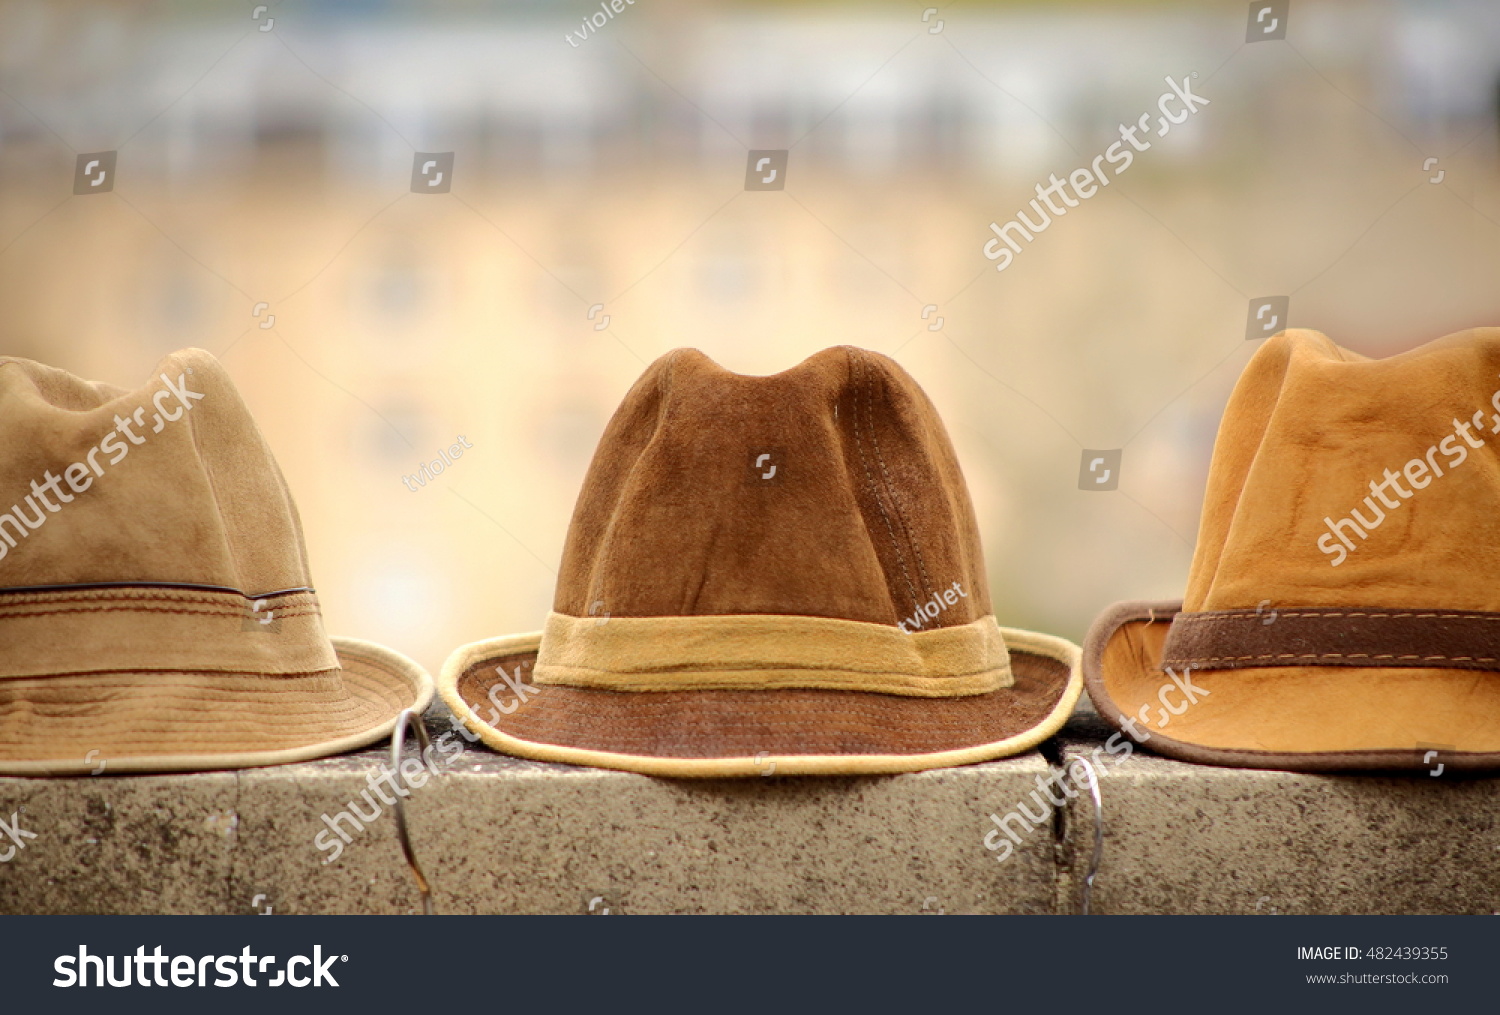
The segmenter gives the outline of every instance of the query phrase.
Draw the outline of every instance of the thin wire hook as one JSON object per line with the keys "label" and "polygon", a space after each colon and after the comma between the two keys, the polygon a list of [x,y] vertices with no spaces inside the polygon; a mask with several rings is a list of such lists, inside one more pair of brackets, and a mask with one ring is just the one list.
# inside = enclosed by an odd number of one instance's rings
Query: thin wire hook
{"label": "thin wire hook", "polygon": [[433,915],[431,886],[414,852],[410,839],[404,804],[404,796],[396,782],[410,786],[401,770],[402,756],[406,733],[409,728],[415,731],[421,757],[425,759],[431,747],[431,742],[422,719],[410,709],[405,709],[398,716],[391,737],[391,763],[393,770],[392,784],[397,790],[394,811],[398,838],[406,861],[419,888],[424,915]]}
{"label": "thin wire hook", "polygon": [[1086,758],[1079,757],[1073,760],[1082,764],[1087,772],[1094,817],[1094,837],[1092,853],[1084,884],[1081,915],[1090,915],[1092,889],[1102,861],[1103,835],[1102,798],[1096,773],[1093,764]]}

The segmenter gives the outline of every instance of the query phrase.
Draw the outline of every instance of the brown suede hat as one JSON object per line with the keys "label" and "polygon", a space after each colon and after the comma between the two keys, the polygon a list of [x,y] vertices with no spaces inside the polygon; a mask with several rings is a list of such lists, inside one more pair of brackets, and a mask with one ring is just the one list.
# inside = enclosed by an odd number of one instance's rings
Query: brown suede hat
{"label": "brown suede hat", "polygon": [[1269,339],[1249,363],[1227,406],[1215,445],[1196,551],[1183,601],[1118,604],[1095,621],[1084,647],[1087,688],[1101,715],[1145,745],[1171,757],[1210,764],[1309,771],[1500,768],[1500,463],[1494,445],[1500,430],[1500,328],[1460,332],[1388,359],[1373,360],[1341,348],[1316,331],[1292,330]]}
{"label": "brown suede hat", "polygon": [[241,768],[310,759],[369,744],[389,734],[401,709],[424,709],[432,696],[431,678],[413,661],[370,642],[327,637],[309,575],[298,515],[276,463],[224,369],[205,351],[189,349],[164,358],[147,384],[129,393],[24,359],[0,358],[0,712],[0,775],[62,775]]}
{"label": "brown suede hat", "polygon": [[976,520],[953,449],[935,410],[913,379],[887,357],[839,346],[772,377],[728,373],[697,350],[679,349],[656,361],[630,390],[602,437],[572,517],[553,608],[543,632],[480,641],[457,649],[445,663],[438,687],[455,714],[494,748],[525,757],[671,776],[731,776],[905,772],[980,761],[1025,751],[1059,729],[1082,691],[1077,648],[1062,639],[999,627],[992,613]]}

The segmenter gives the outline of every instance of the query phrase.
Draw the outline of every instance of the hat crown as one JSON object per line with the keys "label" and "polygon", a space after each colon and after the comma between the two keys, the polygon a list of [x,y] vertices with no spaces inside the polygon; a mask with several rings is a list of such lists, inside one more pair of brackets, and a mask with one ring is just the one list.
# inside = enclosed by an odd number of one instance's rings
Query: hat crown
{"label": "hat crown", "polygon": [[1500,328],[1463,331],[1385,360],[1372,360],[1338,346],[1318,332],[1296,329],[1269,339],[1248,364],[1226,407],[1213,454],[1200,531],[1184,603],[1185,611],[1253,609],[1260,605],[1424,607],[1500,611],[1500,459],[1494,451],[1500,426]]}
{"label": "hat crown", "polygon": [[166,357],[143,386],[127,392],[27,360],[0,357],[0,653],[0,773],[26,775],[237,768],[313,758],[367,744],[390,730],[401,708],[425,709],[431,681],[417,664],[373,643],[328,638],[311,588],[298,516],[272,455],[224,369],[205,351],[189,349]]}
{"label": "hat crown", "polygon": [[573,515],[554,607],[560,614],[641,617],[782,614],[880,623],[914,631],[965,625],[991,612],[977,525],[957,459],[937,413],[913,378],[885,356],[852,347],[823,350],[792,369],[766,377],[732,374],[695,349],[679,349],[655,361],[634,385],[604,431]]}
{"label": "hat crown", "polygon": [[8,438],[0,463],[0,588],[86,583],[167,582],[221,586],[253,594],[307,586],[309,578],[299,519],[275,460],[223,367],[206,351],[188,348],[165,357],[142,387],[129,391],[82,380],[66,372],[24,359],[0,358],[0,430]]}

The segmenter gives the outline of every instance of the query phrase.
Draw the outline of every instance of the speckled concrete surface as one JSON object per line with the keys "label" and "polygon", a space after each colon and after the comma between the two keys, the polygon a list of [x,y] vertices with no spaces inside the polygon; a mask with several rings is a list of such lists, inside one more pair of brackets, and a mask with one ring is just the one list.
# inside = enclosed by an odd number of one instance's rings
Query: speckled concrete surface
{"label": "speckled concrete surface", "polygon": [[0,830],[0,873],[0,913],[99,913],[110,914],[222,912],[226,885],[239,849],[236,777],[228,772],[173,776],[106,776],[59,779],[0,779],[0,819],[26,831],[17,833],[20,843]]}
{"label": "speckled concrete surface", "polygon": [[[1453,776],[1334,776],[1194,766],[1139,752],[1100,778],[1104,818],[1104,855],[1093,893],[1093,912],[1119,914],[1493,914],[1500,905],[1500,779]],[[1065,869],[1076,900],[1092,846],[1094,808],[1085,795],[1070,803]],[[1094,716],[1076,715],[1061,739],[1064,757],[1087,756],[1112,731]]]}
{"label": "speckled concrete surface", "polygon": [[[1092,844],[1093,809],[1085,792],[1025,837],[1003,864],[982,844],[993,813],[1003,815],[1028,796],[1053,763],[1088,755],[1110,732],[1085,705],[1046,751],[990,764],[895,777],[678,781],[517,760],[472,745],[412,797],[408,810],[414,846],[431,879],[438,913],[927,913],[1077,913]],[[1191,766],[1138,752],[1103,775],[1104,853],[1091,898],[1094,913],[1490,913],[1500,910],[1500,779],[1438,777],[1333,777]],[[371,750],[306,764],[202,775],[0,779],[0,821],[17,815],[24,849],[1,833],[0,907],[4,913],[419,913],[419,895],[402,857],[389,807],[362,832],[343,822],[351,840],[329,864],[324,822],[359,799],[388,752]],[[440,705],[428,718],[434,734],[449,729]]]}
{"label": "speckled concrete surface", "polygon": [[[1050,913],[1056,906],[1053,841],[1043,828],[1002,865],[982,845],[990,811],[1009,807],[1048,767],[1037,753],[986,765],[895,777],[679,781],[506,758],[477,745],[467,748],[445,773],[414,792],[408,810],[414,847],[434,886],[434,905],[439,913],[726,913]],[[314,843],[331,818],[357,800],[387,751],[375,750],[304,764],[208,775],[0,780],[0,818],[22,805],[23,825],[38,836],[0,868],[0,912],[274,913],[415,913],[420,898],[401,855],[389,807],[362,832],[342,822],[351,839],[336,860]],[[433,734],[449,729],[440,705],[428,717]]]}

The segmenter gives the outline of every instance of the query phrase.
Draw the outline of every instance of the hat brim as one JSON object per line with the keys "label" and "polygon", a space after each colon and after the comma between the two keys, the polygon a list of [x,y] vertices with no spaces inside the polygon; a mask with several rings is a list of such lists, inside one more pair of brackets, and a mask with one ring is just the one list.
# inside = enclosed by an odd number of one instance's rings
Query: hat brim
{"label": "hat brim", "polygon": [[1190,671],[1186,693],[1162,668],[1163,648],[1173,617],[1181,611],[1182,601],[1122,602],[1105,611],[1092,625],[1083,648],[1083,668],[1088,693],[1101,716],[1145,747],[1166,756],[1199,764],[1309,772],[1394,771],[1490,770],[1500,768],[1500,684],[1492,674],[1467,670],[1302,666]]}
{"label": "hat brim", "polygon": [[536,662],[541,632],[485,640],[460,647],[447,659],[438,680],[438,692],[464,725],[498,751],[530,759],[616,769],[663,777],[711,777],[890,774],[969,764],[1028,751],[1062,727],[1081,694],[1080,648],[1062,639],[1002,627],[1014,683],[990,692],[948,699],[857,691],[800,689],[744,690],[623,691],[545,683],[520,696],[498,670],[499,666],[524,680]]}
{"label": "hat brim", "polygon": [[435,691],[430,675],[415,662],[383,646],[356,638],[331,638],[340,668],[319,673],[275,676],[205,672],[118,672],[0,680],[0,775],[51,776],[239,769],[311,760],[367,746],[389,736],[402,709],[425,710]]}

